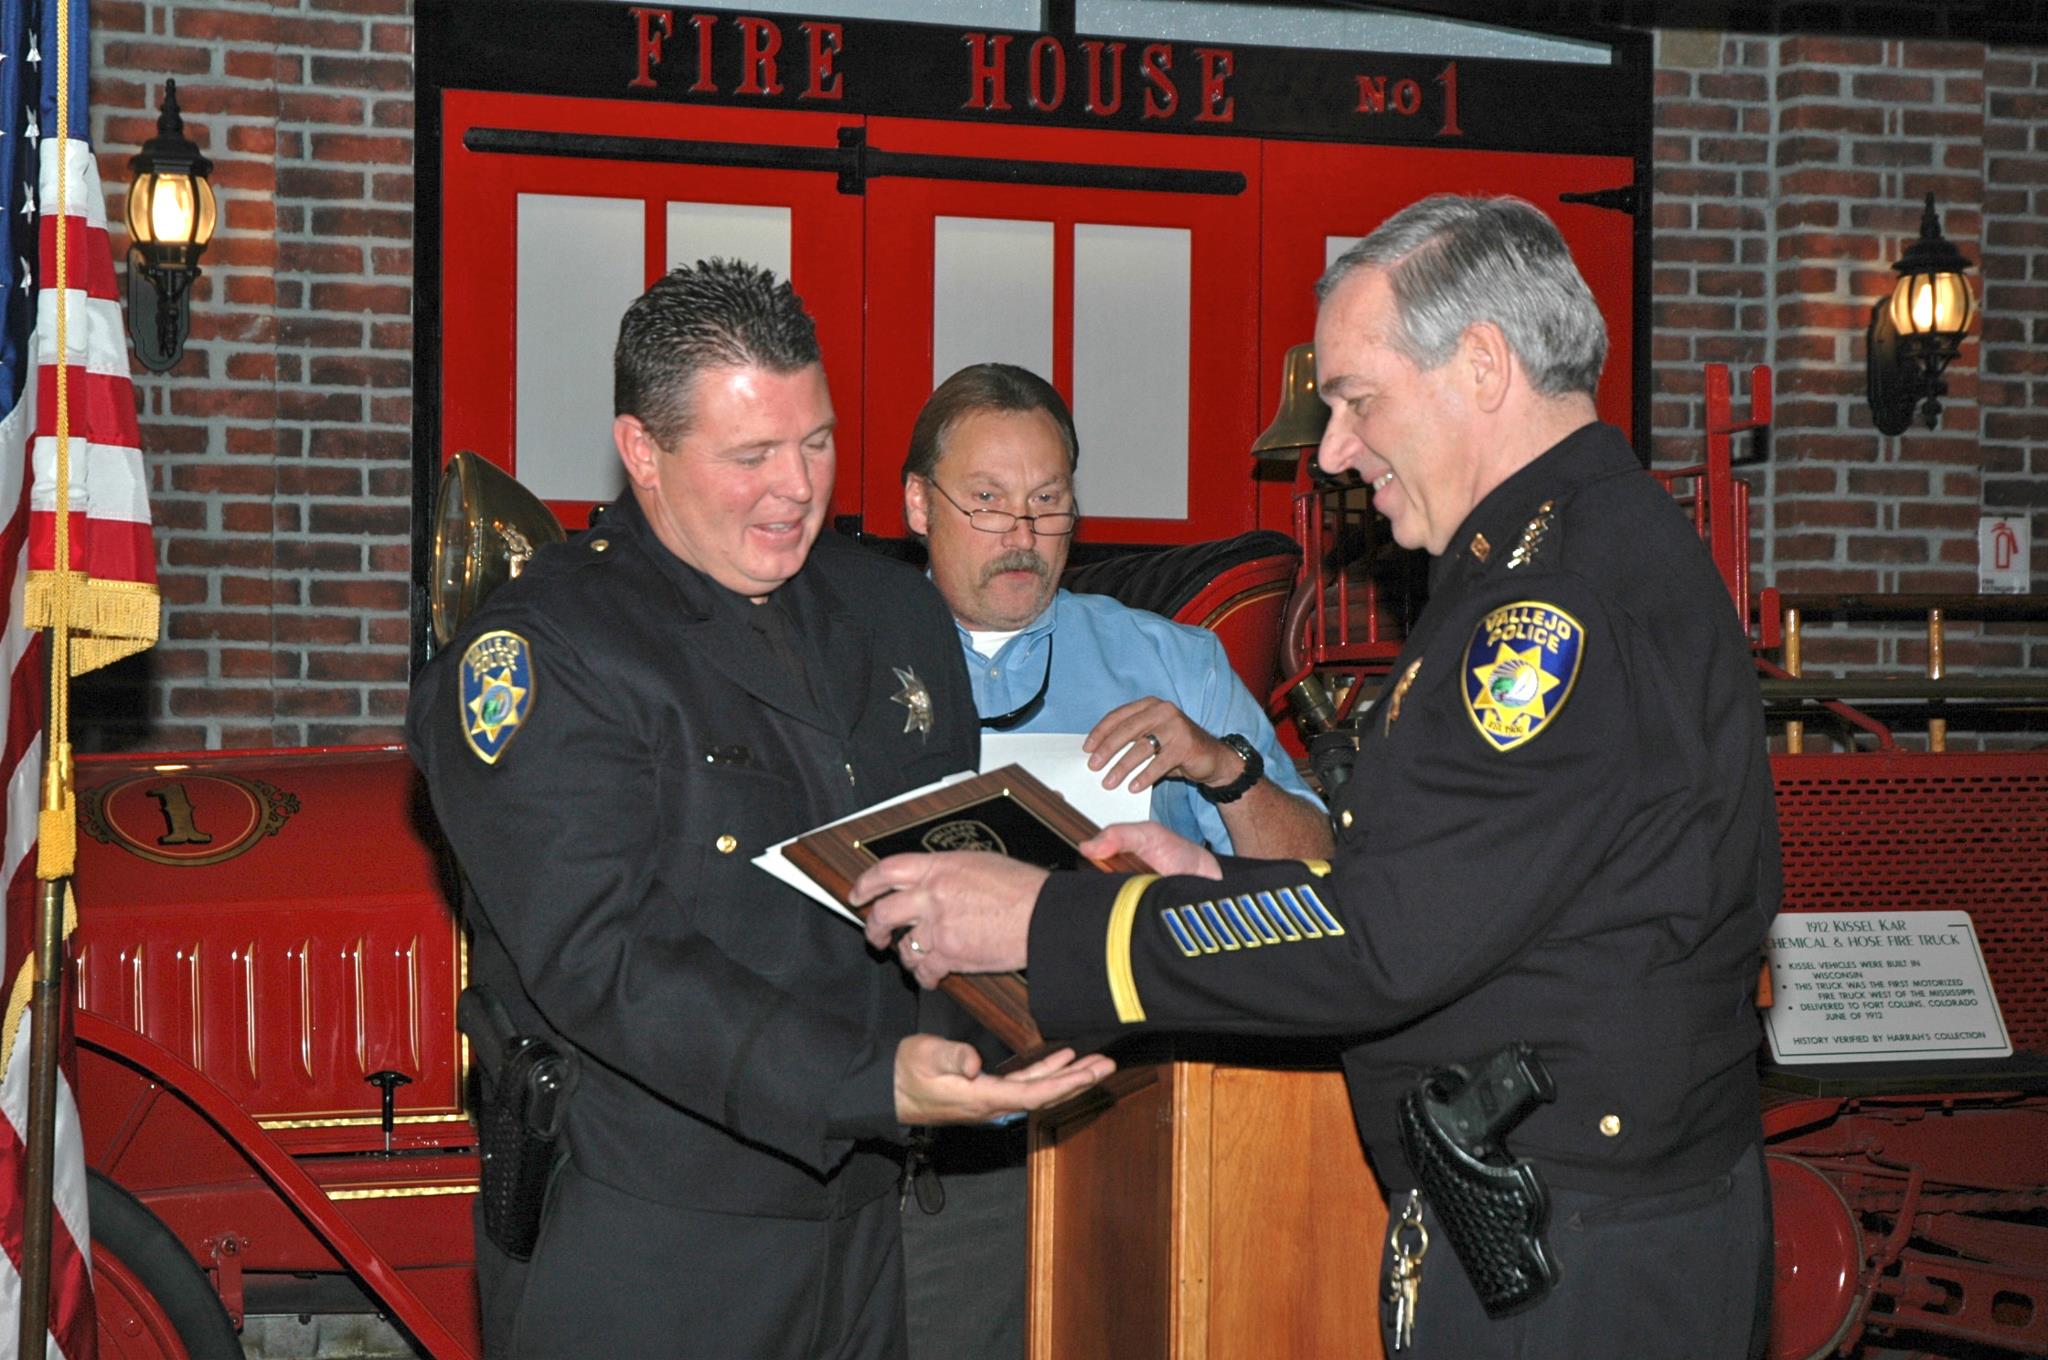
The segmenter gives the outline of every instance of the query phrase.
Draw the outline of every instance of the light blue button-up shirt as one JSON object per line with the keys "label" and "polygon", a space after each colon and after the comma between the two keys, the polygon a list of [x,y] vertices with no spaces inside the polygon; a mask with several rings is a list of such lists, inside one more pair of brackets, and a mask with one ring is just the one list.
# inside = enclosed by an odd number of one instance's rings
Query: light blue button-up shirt
{"label": "light blue button-up shirt", "polygon": [[[1237,733],[1249,738],[1265,758],[1265,776],[1289,792],[1322,806],[1303,782],[1258,703],[1234,673],[1221,642],[1212,632],[1127,606],[1110,597],[1059,591],[1048,609],[989,658],[978,653],[966,628],[958,629],[979,712],[984,716],[1001,715],[1029,702],[1044,679],[1048,643],[1056,630],[1059,642],[1052,650],[1053,671],[1042,709],[1014,732],[1086,734],[1113,708],[1148,695],[1166,699],[1214,737]],[[1151,819],[1222,854],[1232,852],[1232,842],[1218,809],[1198,795],[1188,781],[1169,778],[1151,789]]]}

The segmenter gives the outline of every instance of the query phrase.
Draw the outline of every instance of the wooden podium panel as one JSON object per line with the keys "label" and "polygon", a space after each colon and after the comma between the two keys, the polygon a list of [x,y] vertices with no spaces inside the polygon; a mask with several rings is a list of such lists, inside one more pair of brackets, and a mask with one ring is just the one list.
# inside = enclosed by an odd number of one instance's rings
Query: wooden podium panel
{"label": "wooden podium panel", "polygon": [[1376,1286],[1387,1215],[1360,1146],[1341,1073],[1176,1060],[1123,1069],[1098,1089],[1034,1117],[1032,1126],[1029,1350],[1032,1360],[1193,1360],[1338,1355],[1380,1360]]}

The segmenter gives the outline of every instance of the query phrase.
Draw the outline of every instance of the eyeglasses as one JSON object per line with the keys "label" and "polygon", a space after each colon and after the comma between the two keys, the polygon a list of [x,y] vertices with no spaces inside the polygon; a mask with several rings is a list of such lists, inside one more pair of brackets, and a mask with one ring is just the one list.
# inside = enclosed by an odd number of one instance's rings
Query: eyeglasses
{"label": "eyeglasses", "polygon": [[1074,510],[1024,515],[993,509],[971,509],[961,504],[932,478],[926,477],[926,482],[951,504],[968,518],[972,527],[980,531],[993,534],[1007,534],[1020,522],[1028,523],[1035,536],[1064,536],[1074,532],[1078,516]]}

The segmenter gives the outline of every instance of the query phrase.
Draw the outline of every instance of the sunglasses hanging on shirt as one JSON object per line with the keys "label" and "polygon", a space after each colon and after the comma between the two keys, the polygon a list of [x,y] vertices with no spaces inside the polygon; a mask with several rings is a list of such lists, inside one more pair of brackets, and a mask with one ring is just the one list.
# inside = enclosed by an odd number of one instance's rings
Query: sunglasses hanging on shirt
{"label": "sunglasses hanging on shirt", "polygon": [[1029,720],[1042,710],[1049,688],[1051,669],[1053,638],[1047,635],[1047,653],[1044,675],[1036,692],[1026,703],[1005,713],[981,718],[980,725],[984,730],[1006,732]]}

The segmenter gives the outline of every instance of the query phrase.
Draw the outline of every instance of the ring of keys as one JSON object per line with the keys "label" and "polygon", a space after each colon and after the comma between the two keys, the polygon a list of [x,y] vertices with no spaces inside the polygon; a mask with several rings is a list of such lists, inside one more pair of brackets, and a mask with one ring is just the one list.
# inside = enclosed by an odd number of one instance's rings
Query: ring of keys
{"label": "ring of keys", "polygon": [[1418,1308],[1422,1261],[1429,1247],[1429,1235],[1422,1219],[1420,1190],[1409,1190],[1403,1209],[1389,1231],[1388,1246],[1392,1259],[1386,1302],[1393,1308],[1392,1347],[1397,1352],[1409,1349]]}

